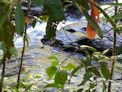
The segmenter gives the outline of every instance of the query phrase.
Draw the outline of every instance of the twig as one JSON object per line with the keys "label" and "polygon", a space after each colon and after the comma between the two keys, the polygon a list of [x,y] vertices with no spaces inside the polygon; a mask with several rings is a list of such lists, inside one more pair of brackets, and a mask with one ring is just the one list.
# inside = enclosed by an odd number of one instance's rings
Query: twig
{"label": "twig", "polygon": [[[114,33],[114,39],[113,44],[112,57],[113,55],[112,62],[111,70],[110,74],[111,72],[110,76],[110,80],[112,80],[113,72],[114,72],[114,68],[116,60],[116,35],[117,37],[116,33],[117,35],[116,30],[115,28]],[[111,86],[112,82],[110,81],[109,80],[108,87],[108,92],[111,92]],[[117,14],[118,6],[115,6],[115,16]],[[116,1],[117,4],[118,2],[118,0],[114,0]],[[118,22],[116,21],[115,21],[116,23]]]}
{"label": "twig", "polygon": [[1,77],[0,84],[0,92],[2,92],[4,79],[5,75],[5,71],[6,63],[6,55],[4,53],[3,61],[2,59],[3,65]]}

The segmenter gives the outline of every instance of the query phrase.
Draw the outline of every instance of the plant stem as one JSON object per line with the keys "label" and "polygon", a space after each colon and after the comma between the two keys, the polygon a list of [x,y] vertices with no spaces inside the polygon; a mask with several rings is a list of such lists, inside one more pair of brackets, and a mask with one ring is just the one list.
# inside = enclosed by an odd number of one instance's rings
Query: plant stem
{"label": "plant stem", "polygon": [[[20,78],[22,67],[23,63],[23,59],[25,51],[26,43],[27,31],[27,24],[25,25],[25,29],[23,41],[23,46],[21,60],[18,74],[17,85],[17,90],[19,88]],[[30,6],[30,2],[32,1],[28,0],[28,4],[27,9],[28,7],[27,12],[27,16],[29,17]]]}
{"label": "plant stem", "polygon": [[2,62],[3,62],[3,66],[2,71],[0,83],[0,92],[2,92],[4,80],[5,73],[6,61],[6,56],[4,55]]}
{"label": "plant stem", "polygon": [[[111,68],[110,80],[112,80],[113,72],[114,72],[114,68],[116,60],[116,37],[117,33],[116,32],[116,28],[114,31],[114,36],[113,34],[114,38],[113,44],[112,57],[113,55]],[[112,82],[110,81],[109,80],[108,87],[108,92],[111,92],[111,86]],[[117,13],[118,6],[115,6],[115,16]],[[114,0],[116,1],[117,4],[118,2],[118,0]],[[116,21],[115,21],[116,23],[118,22]]]}
{"label": "plant stem", "polygon": [[22,67],[23,63],[23,59],[25,50],[26,40],[26,31],[27,27],[26,25],[25,30],[23,41],[23,47],[22,52],[20,65],[18,74],[17,83],[17,90],[19,88],[20,78]]}

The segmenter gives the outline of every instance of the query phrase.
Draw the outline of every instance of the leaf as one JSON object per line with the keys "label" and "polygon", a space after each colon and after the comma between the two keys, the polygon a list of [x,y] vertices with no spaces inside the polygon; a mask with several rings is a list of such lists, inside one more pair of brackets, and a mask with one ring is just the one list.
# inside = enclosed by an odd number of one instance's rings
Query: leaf
{"label": "leaf", "polygon": [[89,80],[92,76],[93,75],[89,72],[86,72],[84,75],[83,81],[82,81],[80,85],[84,85],[88,80],[89,82]]}
{"label": "leaf", "polygon": [[36,24],[36,20],[35,18],[32,22],[32,27],[34,28]]}
{"label": "leaf", "polygon": [[78,70],[82,68],[82,65],[79,66],[73,69],[73,71],[71,73],[70,79],[74,76],[77,71],[78,73]]}
{"label": "leaf", "polygon": [[109,6],[107,5],[114,6],[122,6],[122,3],[104,3],[100,5],[106,5]]}
{"label": "leaf", "polygon": [[84,15],[86,18],[88,22],[92,27],[94,30],[95,31],[96,31],[100,38],[103,38],[103,34],[99,26],[94,20],[87,12],[88,11],[83,10]]}
{"label": "leaf", "polygon": [[59,65],[59,62],[56,60],[52,62],[51,65],[52,66],[57,67],[55,66]]}
{"label": "leaf", "polygon": [[110,78],[110,72],[105,62],[101,62],[100,65],[101,63],[101,72],[104,77],[106,80]]}
{"label": "leaf", "polygon": [[75,68],[77,67],[73,64],[71,63],[70,63],[65,66],[63,68],[70,71]]}
{"label": "leaf", "polygon": [[68,75],[66,71],[64,70],[60,71],[62,70],[58,70],[56,73],[56,74],[54,79],[56,84],[58,84],[62,86],[64,86],[65,83],[67,79]]}
{"label": "leaf", "polygon": [[106,84],[103,80],[102,91],[103,92],[105,92],[107,87],[106,88]]}
{"label": "leaf", "polygon": [[1,28],[7,19],[10,12],[9,7],[9,5],[7,4],[5,4],[5,1],[3,5],[1,3],[0,8],[0,28]]}
{"label": "leaf", "polygon": [[15,18],[16,30],[17,34],[20,34],[18,35],[23,36],[24,30],[24,16],[23,12],[21,8],[21,5],[18,3],[16,7],[15,14]]}
{"label": "leaf", "polygon": [[10,53],[16,57],[18,56],[17,49],[14,47],[12,47],[9,49]]}
{"label": "leaf", "polygon": [[95,67],[91,67],[86,70],[88,71],[99,77],[101,77],[101,76],[97,68]]}
{"label": "leaf", "polygon": [[43,88],[55,87],[59,88],[63,87],[55,83],[50,83],[48,84]]}
{"label": "leaf", "polygon": [[51,67],[46,68],[46,74],[48,75],[48,79],[50,79],[55,75],[57,68],[53,66],[49,66]]}
{"label": "leaf", "polygon": [[117,47],[116,51],[117,55],[122,54],[122,44],[118,47]]}
{"label": "leaf", "polygon": [[122,13],[118,13],[118,14],[112,16],[111,19],[115,20],[119,20],[122,19]]}
{"label": "leaf", "polygon": [[48,58],[51,59],[56,59],[58,58],[54,55],[52,55]]}
{"label": "leaf", "polygon": [[84,49],[87,48],[92,51],[95,52],[97,51],[94,47],[85,45],[81,45],[80,48],[80,49]]}
{"label": "leaf", "polygon": [[107,49],[103,51],[103,55],[104,55],[110,50],[108,49]]}
{"label": "leaf", "polygon": [[37,6],[43,6],[45,2],[45,0],[30,0],[33,2],[31,3]]}
{"label": "leaf", "polygon": [[45,3],[44,7],[48,16],[50,17],[48,18],[52,21],[62,21],[64,18],[64,13],[61,0],[46,0]]}

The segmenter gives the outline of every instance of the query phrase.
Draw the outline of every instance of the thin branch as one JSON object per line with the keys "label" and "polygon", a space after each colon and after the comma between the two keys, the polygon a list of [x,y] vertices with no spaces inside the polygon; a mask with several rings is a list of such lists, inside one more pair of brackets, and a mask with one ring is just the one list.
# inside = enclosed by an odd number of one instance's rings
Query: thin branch
{"label": "thin branch", "polygon": [[3,63],[2,73],[1,75],[0,86],[0,92],[2,92],[4,80],[5,74],[6,61],[6,56],[5,53],[2,61]]}
{"label": "thin branch", "polygon": [[[111,72],[110,76],[110,80],[112,80],[114,70],[116,59],[116,35],[117,37],[116,28],[114,31],[114,39],[113,44],[112,57],[113,55],[112,61]],[[111,92],[111,86],[112,82],[110,81],[109,80],[108,87],[108,92]],[[115,16],[117,14],[118,6],[115,6]],[[118,0],[114,0],[116,1],[117,4],[118,2]],[[116,23],[118,22],[116,21],[115,21]]]}

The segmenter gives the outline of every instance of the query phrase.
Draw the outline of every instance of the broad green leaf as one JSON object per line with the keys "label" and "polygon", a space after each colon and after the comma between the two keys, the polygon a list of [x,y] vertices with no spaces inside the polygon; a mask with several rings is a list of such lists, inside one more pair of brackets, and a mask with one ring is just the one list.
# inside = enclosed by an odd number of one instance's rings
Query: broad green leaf
{"label": "broad green leaf", "polygon": [[120,13],[119,13],[115,15],[114,15],[110,18],[114,20],[118,20],[122,19],[122,12]]}
{"label": "broad green leaf", "polygon": [[55,75],[57,68],[53,66],[49,66],[51,67],[46,68],[46,74],[48,75],[48,79],[50,79]]}
{"label": "broad green leaf", "polygon": [[9,49],[10,53],[16,57],[18,56],[17,49],[14,47],[12,47]]}
{"label": "broad green leaf", "polygon": [[70,63],[65,66],[63,68],[70,71],[71,70],[76,68],[76,66],[74,64]]}
{"label": "broad green leaf", "polygon": [[60,21],[64,19],[64,14],[61,0],[46,0],[45,3],[44,7],[46,11],[46,12],[48,15],[50,20],[53,21]]}
{"label": "broad green leaf", "polygon": [[84,15],[86,18],[88,22],[93,28],[97,33],[100,38],[103,38],[103,34],[99,26],[94,20],[88,13],[86,10],[83,10]]}
{"label": "broad green leaf", "polygon": [[20,34],[18,35],[23,36],[24,30],[24,16],[23,12],[21,8],[21,5],[18,3],[16,7],[15,14],[15,18],[16,30],[17,34]]}
{"label": "broad green leaf", "polygon": [[45,0],[32,0],[32,4],[36,5],[37,6],[43,6],[45,2]]}
{"label": "broad green leaf", "polygon": [[44,8],[48,16],[47,26],[46,27],[46,37],[48,40],[52,39],[56,36],[56,32],[55,34],[57,26],[57,24],[58,24],[60,20],[61,22],[64,18],[64,13],[61,0],[46,0],[44,6]]}
{"label": "broad green leaf", "polygon": [[52,62],[51,65],[52,66],[57,67],[55,66],[59,65],[59,62],[56,60]]}
{"label": "broad green leaf", "polygon": [[110,78],[110,72],[108,68],[108,67],[105,62],[101,62],[100,65],[101,63],[101,72],[104,77],[106,80]]}
{"label": "broad green leaf", "polygon": [[122,54],[122,44],[118,47],[117,47],[116,51],[117,55]]}
{"label": "broad green leaf", "polygon": [[58,70],[56,73],[56,74],[54,79],[56,84],[58,84],[62,86],[64,86],[65,83],[67,79],[68,75],[66,71],[64,70],[60,71],[62,70]]}

